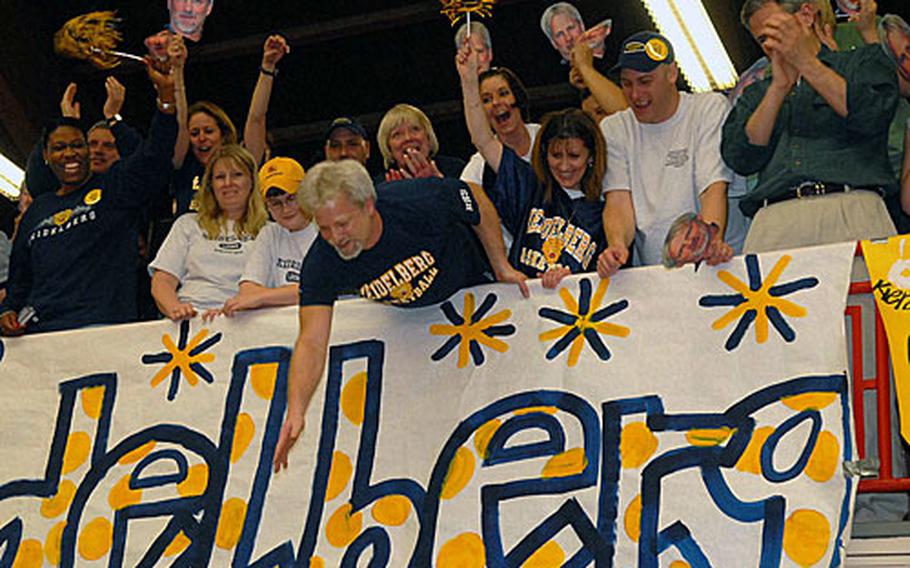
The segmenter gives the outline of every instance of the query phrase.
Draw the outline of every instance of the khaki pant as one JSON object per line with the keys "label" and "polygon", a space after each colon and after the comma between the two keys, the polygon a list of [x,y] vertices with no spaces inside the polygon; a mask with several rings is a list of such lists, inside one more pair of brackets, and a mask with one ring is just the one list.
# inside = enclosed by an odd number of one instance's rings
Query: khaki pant
{"label": "khaki pant", "polygon": [[854,190],[849,192],[787,200],[764,207],[755,214],[743,248],[743,253],[757,253],[849,241],[884,238],[896,234],[896,230],[881,197],[873,191]]}

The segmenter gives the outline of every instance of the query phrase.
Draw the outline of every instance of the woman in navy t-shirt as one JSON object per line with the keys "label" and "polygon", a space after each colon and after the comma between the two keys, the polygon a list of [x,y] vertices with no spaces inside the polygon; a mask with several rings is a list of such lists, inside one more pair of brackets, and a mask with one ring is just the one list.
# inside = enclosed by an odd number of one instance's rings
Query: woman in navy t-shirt
{"label": "woman in navy t-shirt", "polygon": [[568,274],[595,270],[597,256],[606,246],[602,215],[604,202],[602,185],[606,166],[606,144],[600,131],[591,118],[579,109],[569,109],[545,115],[532,151],[531,165],[525,162],[493,135],[489,124],[496,118],[487,115],[495,111],[494,100],[503,93],[488,93],[484,90],[503,88],[486,80],[478,85],[477,55],[465,46],[456,57],[456,65],[461,78],[466,120],[474,143],[486,162],[498,175],[489,196],[505,225],[514,238],[509,254],[511,264],[530,277],[542,277],[544,287],[553,288]]}

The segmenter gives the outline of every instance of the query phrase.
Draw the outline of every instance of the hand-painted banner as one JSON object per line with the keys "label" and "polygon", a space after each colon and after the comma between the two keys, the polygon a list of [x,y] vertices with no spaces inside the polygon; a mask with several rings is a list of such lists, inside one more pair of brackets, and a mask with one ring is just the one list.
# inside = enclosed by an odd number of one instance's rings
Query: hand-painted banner
{"label": "hand-painted banner", "polygon": [[295,308],[239,315],[232,320],[148,323],[4,340],[0,374],[6,393],[0,400],[0,566],[182,566],[515,566],[720,567],[837,566],[841,562],[855,486],[840,465],[854,456],[848,395],[843,315],[853,248],[848,244],[734,259],[723,267],[668,271],[658,267],[625,271],[605,282],[593,274],[568,278],[555,292],[532,287],[533,298],[522,300],[512,286],[494,285],[463,291],[441,305],[407,311],[355,300],[337,305],[326,374],[310,408],[305,431],[291,455],[291,469],[273,476],[270,463],[283,417],[288,362],[297,327]]}
{"label": "hand-painted banner", "polygon": [[910,249],[910,240],[907,236],[897,235],[883,242],[862,241],[862,247],[872,286],[872,293],[882,318],[888,340],[898,404],[898,414],[900,421],[900,432],[905,441],[910,442],[910,312]]}

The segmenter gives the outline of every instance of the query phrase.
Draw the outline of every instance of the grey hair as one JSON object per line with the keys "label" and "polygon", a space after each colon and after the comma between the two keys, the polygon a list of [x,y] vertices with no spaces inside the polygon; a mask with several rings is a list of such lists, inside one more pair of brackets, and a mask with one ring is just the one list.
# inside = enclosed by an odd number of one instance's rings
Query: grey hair
{"label": "grey hair", "polygon": [[675,219],[669,228],[667,233],[662,251],[662,263],[667,268],[676,268],[681,265],[677,263],[670,253],[670,246],[671,242],[680,232],[684,230],[694,221],[698,218],[698,214],[691,212],[685,212]]}
{"label": "grey hair", "polygon": [[[488,50],[492,50],[492,43],[489,31],[483,23],[475,21],[470,22],[470,29],[472,34],[479,33],[483,39],[484,44]],[[468,27],[468,23],[466,22],[460,26],[455,35],[454,41],[456,49],[460,49],[464,43],[467,35]]]}
{"label": "grey hair", "polygon": [[376,192],[369,174],[363,165],[355,160],[348,159],[337,161],[323,161],[309,170],[302,183],[298,192],[298,203],[303,211],[310,215],[314,215],[317,210],[328,202],[337,198],[344,193],[354,204],[362,208],[368,200],[376,198]]}
{"label": "grey hair", "polygon": [[743,26],[749,29],[749,21],[754,14],[763,7],[768,4],[773,3],[780,5],[783,9],[789,13],[794,14],[799,10],[802,5],[807,4],[818,5],[818,0],[745,0],[741,9],[740,15],[740,19]]}
{"label": "grey hair", "polygon": [[92,132],[97,129],[102,129],[107,130],[112,132],[112,128],[106,120],[100,120],[91,126],[86,133],[86,137]]}
{"label": "grey hair", "polygon": [[580,23],[584,27],[581,15],[575,6],[567,2],[558,2],[549,6],[543,13],[540,20],[541,29],[550,41],[553,42],[551,23],[553,17],[559,14],[567,15]]}
{"label": "grey hair", "polygon": [[887,56],[895,63],[897,63],[898,55],[892,52],[888,39],[888,34],[892,32],[897,32],[910,36],[910,26],[902,17],[892,14],[887,14],[881,18],[877,30],[880,43]]}

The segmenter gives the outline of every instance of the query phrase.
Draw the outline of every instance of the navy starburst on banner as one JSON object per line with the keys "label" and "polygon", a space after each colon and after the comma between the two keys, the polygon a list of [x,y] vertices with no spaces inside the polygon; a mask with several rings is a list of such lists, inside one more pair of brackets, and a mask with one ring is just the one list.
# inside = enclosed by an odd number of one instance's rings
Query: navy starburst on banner
{"label": "navy starburst on banner", "polygon": [[744,258],[749,281],[747,284],[726,270],[718,271],[718,278],[737,293],[732,294],[703,296],[699,301],[700,306],[709,308],[716,307],[731,307],[729,311],[712,324],[712,329],[721,330],[737,319],[737,324],[725,343],[725,348],[730,352],[738,347],[750,326],[755,323],[756,342],[761,344],[767,341],[769,330],[769,321],[785,341],[790,342],[796,340],[796,333],[784,317],[800,318],[807,316],[807,309],[781,297],[801,290],[813,288],[820,283],[816,277],[807,277],[781,284],[776,284],[792,258],[790,255],[783,255],[763,281],[758,256],[751,254]]}
{"label": "navy starburst on banner", "polygon": [[458,314],[451,301],[447,301],[440,306],[442,311],[451,324],[434,324],[430,326],[430,334],[435,335],[451,336],[431,357],[434,362],[444,358],[457,347],[459,347],[457,364],[458,368],[464,368],[468,363],[469,354],[476,366],[482,365],[486,359],[481,345],[486,346],[500,353],[507,352],[509,345],[495,337],[515,334],[515,328],[512,324],[498,325],[511,318],[511,310],[505,309],[488,317],[484,317],[496,303],[497,295],[489,293],[475,313],[475,296],[469,291],[464,297],[464,304],[462,314]]}
{"label": "navy starburst on banner", "polygon": [[170,334],[165,333],[161,341],[168,351],[143,355],[141,359],[143,363],[147,365],[164,363],[164,367],[158,371],[151,381],[151,387],[157,387],[169,374],[171,379],[167,395],[168,401],[173,401],[176,396],[179,387],[181,374],[183,374],[190,386],[196,386],[200,378],[209,384],[213,383],[214,378],[203,364],[214,362],[215,358],[215,353],[205,353],[205,351],[219,342],[223,336],[220,332],[206,340],[209,330],[204,328],[199,332],[188,342],[190,324],[189,320],[185,320],[180,323],[179,339],[175,346]]}
{"label": "navy starburst on banner", "polygon": [[603,308],[599,308],[608,287],[609,279],[602,279],[592,299],[592,285],[590,279],[584,278],[579,281],[580,290],[578,300],[563,286],[558,293],[568,311],[545,307],[539,310],[539,316],[564,325],[542,333],[538,338],[543,342],[559,338],[547,351],[546,358],[550,361],[571,346],[568,359],[568,367],[574,367],[578,361],[585,342],[592,348],[601,360],[606,361],[610,359],[611,353],[600,337],[600,334],[617,337],[627,337],[631,330],[624,326],[602,321],[628,308],[629,302],[625,299],[617,301]]}

